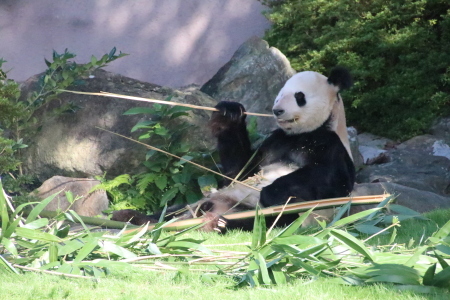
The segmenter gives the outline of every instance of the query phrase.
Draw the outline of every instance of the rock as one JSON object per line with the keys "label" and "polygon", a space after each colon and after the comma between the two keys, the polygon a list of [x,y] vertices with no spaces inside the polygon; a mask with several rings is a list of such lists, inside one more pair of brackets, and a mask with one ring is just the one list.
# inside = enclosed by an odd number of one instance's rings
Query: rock
{"label": "rock", "polygon": [[[43,182],[42,186],[37,189],[35,196],[42,200],[54,194],[60,192],[46,207],[45,210],[54,211],[60,210],[64,211],[70,208],[82,216],[94,216],[101,215],[103,211],[108,208],[109,202],[105,191],[99,190],[89,193],[92,188],[100,183],[100,181],[91,179],[81,178],[72,178],[60,176],[55,176]],[[68,191],[72,192],[73,197],[75,200],[72,206],[67,199],[65,193]]]}
{"label": "rock", "polygon": [[[213,78],[201,87],[201,91],[209,95],[219,101],[226,100],[239,102],[243,104],[247,111],[251,112],[271,114],[273,103],[276,96],[287,80],[296,73],[294,69],[292,69],[288,60],[277,48],[269,47],[267,42],[257,37],[253,37],[239,47],[229,62],[224,65]],[[259,131],[267,133],[276,128],[275,120],[265,117],[260,117],[257,119]]]}
{"label": "rock", "polygon": [[[27,149],[25,149],[23,158],[25,171],[36,176],[42,181],[56,174],[71,177],[90,177],[106,173],[109,178],[125,173],[134,174],[140,162],[144,161],[148,149],[143,146],[97,128],[103,128],[122,135],[136,138],[140,133],[130,133],[132,127],[139,121],[144,120],[143,115],[123,115],[124,112],[133,107],[150,107],[152,103],[140,102],[130,100],[64,93],[54,100],[37,111],[35,117],[43,121],[41,129],[33,138]],[[81,84],[70,89],[88,92],[98,92],[103,91],[122,94],[163,100],[172,94],[172,101],[211,107],[215,105],[216,101],[193,87],[182,90],[175,90],[148,83],[143,82],[101,70],[96,70],[89,78],[85,78]],[[206,124],[209,118],[210,113],[203,110],[192,110],[189,118],[184,117],[189,123],[200,126],[189,137],[193,145],[197,145],[200,150],[212,146],[212,139]],[[39,88],[38,81],[42,74],[30,78],[23,86],[22,98]],[[80,110],[55,115],[53,111],[67,104],[71,104]]]}
{"label": "rock", "polygon": [[352,127],[348,127],[347,130],[349,140],[350,144],[350,147],[353,158],[355,169],[358,170],[362,168],[364,162],[363,161],[363,157],[360,152],[359,147],[359,142],[356,128]]}
{"label": "rock", "polygon": [[438,118],[433,124],[430,129],[430,133],[438,138],[445,139],[446,143],[450,143],[450,118]]}
{"label": "rock", "polygon": [[[393,195],[397,195],[395,203],[407,207],[420,213],[422,213],[438,209],[450,208],[450,198],[446,197],[427,191],[422,191],[414,188],[408,187],[393,183],[385,182],[378,183],[370,183],[356,184],[352,193],[351,196],[356,196],[377,195],[387,193]],[[360,206],[355,206],[352,212],[361,211],[373,207],[373,205],[364,205]]]}
{"label": "rock", "polygon": [[388,182],[395,183],[420,190],[432,192],[446,197],[450,192],[450,160],[446,157],[442,155],[442,151],[448,148],[444,142],[430,135],[424,135],[416,137],[396,146],[396,148],[388,149],[387,152],[390,162],[376,165],[367,166],[357,174],[357,182],[361,183],[380,182]]}

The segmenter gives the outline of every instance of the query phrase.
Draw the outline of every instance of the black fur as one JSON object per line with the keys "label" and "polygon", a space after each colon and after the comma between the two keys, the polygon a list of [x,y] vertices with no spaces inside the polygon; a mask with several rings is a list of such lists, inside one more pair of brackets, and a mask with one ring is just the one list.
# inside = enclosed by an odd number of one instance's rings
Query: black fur
{"label": "black fur", "polygon": [[351,76],[349,72],[346,68],[340,67],[336,67],[334,68],[333,68],[328,78],[328,83],[332,84],[339,87],[341,91],[342,90],[350,88],[353,84],[353,81]]}

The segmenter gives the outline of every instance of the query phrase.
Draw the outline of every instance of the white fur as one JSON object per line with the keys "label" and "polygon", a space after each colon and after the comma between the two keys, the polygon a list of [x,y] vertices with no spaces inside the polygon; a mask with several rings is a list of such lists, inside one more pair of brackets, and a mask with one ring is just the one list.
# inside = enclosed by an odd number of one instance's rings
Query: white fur
{"label": "white fur", "polygon": [[[260,189],[273,183],[276,179],[286,175],[298,169],[300,167],[293,165],[287,165],[279,163],[275,163],[270,165],[264,166],[260,172],[256,175],[245,180],[245,183]],[[224,196],[234,198],[238,202],[254,207],[259,204],[260,192],[256,190],[250,188],[238,183],[236,183],[218,191],[217,193],[213,193],[210,197],[210,199],[219,199]]]}
{"label": "white fur", "polygon": [[[310,71],[304,71],[296,74],[288,80],[280,91],[274,102],[273,110],[285,110],[283,114],[276,117],[279,127],[289,134],[296,134],[310,132],[318,128],[332,115],[330,129],[336,132],[351,158],[352,158],[348,136],[346,129],[346,119],[342,99],[338,98],[339,87],[329,84],[326,77],[316,72]],[[298,92],[303,92],[307,103],[303,106],[298,106],[294,96]]]}
{"label": "white fur", "polygon": [[[280,109],[286,111],[277,118],[278,125],[289,134],[296,134],[310,132],[318,128],[327,120],[331,113],[334,103],[337,99],[336,95],[340,88],[328,83],[326,77],[318,73],[311,71],[297,73],[289,79],[279,93],[276,99],[273,108],[275,110]],[[294,96],[298,92],[303,92],[306,99],[306,104],[301,107],[298,106]]]}

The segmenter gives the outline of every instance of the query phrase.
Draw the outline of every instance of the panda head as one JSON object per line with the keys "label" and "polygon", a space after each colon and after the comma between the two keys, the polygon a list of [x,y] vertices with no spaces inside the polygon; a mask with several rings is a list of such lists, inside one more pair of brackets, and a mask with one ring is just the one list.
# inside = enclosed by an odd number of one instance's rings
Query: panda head
{"label": "panda head", "polygon": [[345,68],[337,67],[332,70],[328,78],[316,72],[310,71],[301,72],[296,74],[288,80],[277,96],[273,108],[273,113],[280,128],[289,134],[296,134],[314,131],[325,123],[330,117],[341,100],[338,93],[340,90],[348,88],[352,85],[352,80],[349,73]]}

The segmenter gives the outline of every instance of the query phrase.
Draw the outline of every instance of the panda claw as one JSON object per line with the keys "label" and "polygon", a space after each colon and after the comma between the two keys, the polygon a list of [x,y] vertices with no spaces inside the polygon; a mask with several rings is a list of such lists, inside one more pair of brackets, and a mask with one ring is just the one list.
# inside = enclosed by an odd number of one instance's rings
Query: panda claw
{"label": "panda claw", "polygon": [[226,221],[222,219],[219,219],[218,222],[218,226],[221,227],[225,228],[226,226]]}

